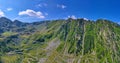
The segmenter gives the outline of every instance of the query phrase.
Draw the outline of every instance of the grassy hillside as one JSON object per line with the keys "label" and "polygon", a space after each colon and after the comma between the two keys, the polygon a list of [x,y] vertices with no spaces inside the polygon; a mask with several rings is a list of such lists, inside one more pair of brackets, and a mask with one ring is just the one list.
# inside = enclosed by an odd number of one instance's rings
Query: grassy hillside
{"label": "grassy hillside", "polygon": [[[107,20],[100,19],[96,21],[93,21],[81,19],[71,19],[71,18],[67,20],[61,20],[47,21],[39,24],[35,24],[35,23],[31,25],[32,24],[28,25],[34,28],[29,29],[27,25],[25,28],[26,31],[25,31],[13,33],[8,31],[1,34],[0,43],[0,63],[119,63],[120,61],[120,25],[117,24]],[[29,34],[27,33],[28,31],[29,33]],[[30,32],[33,31],[35,32]]]}

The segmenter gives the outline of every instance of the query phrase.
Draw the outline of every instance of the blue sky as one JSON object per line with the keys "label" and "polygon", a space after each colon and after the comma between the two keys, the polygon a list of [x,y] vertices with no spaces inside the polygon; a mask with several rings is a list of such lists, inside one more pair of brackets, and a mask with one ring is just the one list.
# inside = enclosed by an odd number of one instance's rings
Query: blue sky
{"label": "blue sky", "polygon": [[100,19],[98,18],[108,19],[113,21],[118,22],[120,21],[120,1],[118,0],[0,0],[0,17],[3,16],[10,18],[12,20],[13,20],[17,19],[25,22],[29,22],[45,20],[60,19],[65,19],[69,17],[70,16],[74,18],[85,18],[93,20]]}

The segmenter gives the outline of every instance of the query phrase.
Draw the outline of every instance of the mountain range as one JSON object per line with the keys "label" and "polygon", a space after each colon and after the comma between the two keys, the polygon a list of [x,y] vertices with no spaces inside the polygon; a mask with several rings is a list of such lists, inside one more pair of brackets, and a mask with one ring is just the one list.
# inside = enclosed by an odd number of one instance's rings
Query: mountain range
{"label": "mountain range", "polygon": [[5,17],[1,17],[0,20],[0,63],[119,63],[120,61],[120,25],[109,20],[99,19],[95,21],[90,20],[86,20],[83,18],[75,19],[69,18],[66,20],[58,20],[42,21],[30,23],[25,23],[18,20],[12,21],[9,19]]}

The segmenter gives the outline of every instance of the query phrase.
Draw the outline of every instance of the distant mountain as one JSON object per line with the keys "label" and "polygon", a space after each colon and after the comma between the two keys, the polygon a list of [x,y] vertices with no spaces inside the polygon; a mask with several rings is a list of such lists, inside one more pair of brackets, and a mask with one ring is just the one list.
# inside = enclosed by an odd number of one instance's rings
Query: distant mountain
{"label": "distant mountain", "polygon": [[12,22],[14,23],[13,24],[18,27],[22,27],[26,25],[26,24],[20,21],[16,20]]}
{"label": "distant mountain", "polygon": [[0,20],[0,27],[9,27],[12,22],[12,21],[4,17],[1,17]]}
{"label": "distant mountain", "polygon": [[31,23],[24,23],[18,20],[12,21],[10,19],[3,17],[1,17],[0,20],[0,33],[9,32],[24,32],[28,29],[34,28],[34,26],[36,26],[40,24],[42,23],[40,22],[41,23],[38,22],[37,24]]}
{"label": "distant mountain", "polygon": [[120,61],[120,25],[117,24],[111,21],[102,19],[99,19],[96,21],[87,20],[83,18],[79,19],[74,19],[70,18],[66,20],[61,20],[45,21],[29,23],[24,23],[18,20],[12,21],[4,17],[0,18],[0,62],[1,63],[119,63]]}

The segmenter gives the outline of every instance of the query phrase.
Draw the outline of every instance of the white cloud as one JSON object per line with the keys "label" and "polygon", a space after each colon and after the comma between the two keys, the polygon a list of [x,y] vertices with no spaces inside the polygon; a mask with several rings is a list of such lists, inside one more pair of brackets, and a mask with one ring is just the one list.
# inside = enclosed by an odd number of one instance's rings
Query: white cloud
{"label": "white cloud", "polygon": [[73,19],[77,19],[76,16],[72,15],[71,18]]}
{"label": "white cloud", "polygon": [[73,16],[68,16],[68,18],[77,19],[75,15],[71,15]]}
{"label": "white cloud", "polygon": [[27,15],[33,17],[41,18],[45,18],[45,17],[42,12],[39,11],[37,12],[33,10],[29,9],[25,10],[27,11],[23,11],[19,12],[18,16],[19,15]]}
{"label": "white cloud", "polygon": [[42,5],[40,4],[36,5],[39,7],[42,7]]}
{"label": "white cloud", "polygon": [[61,5],[57,4],[57,7],[60,8],[64,9],[68,6],[62,5]]}
{"label": "white cloud", "polygon": [[46,17],[48,14],[49,13],[45,13]]}
{"label": "white cloud", "polygon": [[0,17],[1,17],[5,16],[3,11],[0,9]]}
{"label": "white cloud", "polygon": [[45,3],[41,3],[36,6],[38,7],[46,7],[48,5]]}
{"label": "white cloud", "polygon": [[47,6],[47,4],[45,3],[42,4],[45,6]]}
{"label": "white cloud", "polygon": [[12,11],[14,9],[12,8],[7,8],[7,11]]}
{"label": "white cloud", "polygon": [[66,18],[65,19],[71,18],[74,19],[77,19],[75,15],[71,15],[70,17],[70,15]]}
{"label": "white cloud", "polygon": [[90,19],[84,18],[83,19],[87,21]]}

